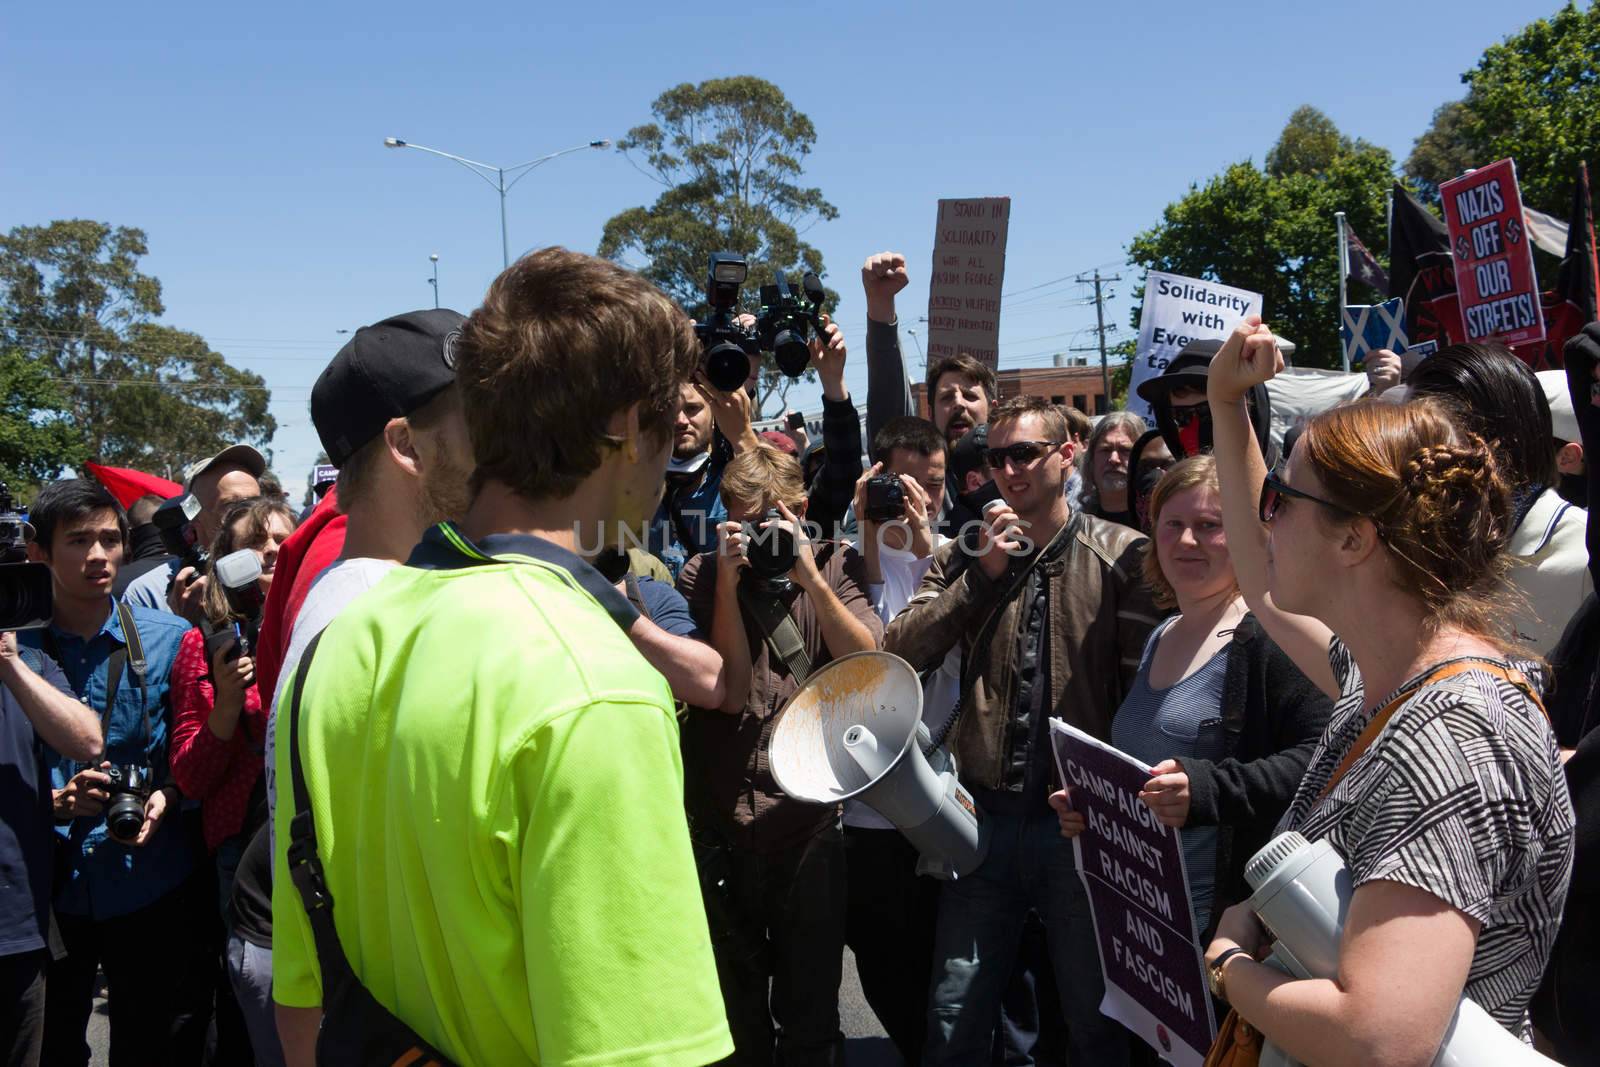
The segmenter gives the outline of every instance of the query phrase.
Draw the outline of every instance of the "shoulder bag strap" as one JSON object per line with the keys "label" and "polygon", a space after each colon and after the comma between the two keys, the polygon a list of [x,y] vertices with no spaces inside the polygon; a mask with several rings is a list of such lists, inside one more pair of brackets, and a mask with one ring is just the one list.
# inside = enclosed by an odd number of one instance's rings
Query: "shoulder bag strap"
{"label": "shoulder bag strap", "polygon": [[1522,674],[1492,660],[1467,658],[1442,665],[1427,673],[1417,685],[1399,694],[1375,714],[1338,765],[1318,796],[1319,801],[1327,797],[1359,758],[1366,752],[1398,709],[1425,686],[1473,670],[1483,670],[1507,681],[1519,689],[1549,719],[1542,701]]}

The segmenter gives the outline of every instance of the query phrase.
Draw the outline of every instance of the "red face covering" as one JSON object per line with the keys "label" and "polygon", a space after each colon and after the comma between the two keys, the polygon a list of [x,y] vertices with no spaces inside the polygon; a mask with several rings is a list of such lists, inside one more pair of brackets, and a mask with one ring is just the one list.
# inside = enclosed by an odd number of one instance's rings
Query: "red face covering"
{"label": "red face covering", "polygon": [[1184,457],[1198,455],[1202,448],[1201,441],[1202,419],[1197,416],[1191,418],[1188,423],[1180,428],[1178,432],[1179,439],[1184,451]]}

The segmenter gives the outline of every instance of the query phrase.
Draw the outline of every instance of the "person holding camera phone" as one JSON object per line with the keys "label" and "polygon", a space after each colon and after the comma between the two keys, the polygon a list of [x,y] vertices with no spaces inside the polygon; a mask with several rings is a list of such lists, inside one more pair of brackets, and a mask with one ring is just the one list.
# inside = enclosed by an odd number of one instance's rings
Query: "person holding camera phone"
{"label": "person holding camera phone", "polygon": [[128,522],[116,500],[97,484],[77,479],[54,482],[40,491],[30,517],[36,533],[27,550],[31,559],[51,567],[53,604],[51,626],[18,635],[22,646],[43,650],[59,663],[74,692],[101,720],[105,746],[97,759],[82,761],[64,752],[52,752],[53,805],[64,872],[58,874],[53,904],[66,954],[49,965],[43,1056],[44,1063],[87,1063],[86,1028],[92,1006],[97,969],[103,969],[110,989],[111,1063],[199,1064],[210,1018],[214,962],[207,956],[208,930],[193,914],[211,905],[197,821],[179,807],[182,797],[169,772],[171,671],[188,624],[171,613],[129,605],[109,594],[125,549]]}
{"label": "person holding camera phone", "polygon": [[690,559],[678,581],[692,613],[725,663],[726,697],[718,708],[691,707],[682,729],[688,807],[728,1020],[739,1064],[780,1062],[799,1065],[841,1063],[843,1046],[837,1002],[844,940],[846,876],[838,809],[804,803],[781,793],[767,761],[767,746],[777,713],[813,670],[836,658],[877,647],[883,627],[867,595],[863,558],[854,548],[830,541],[812,541],[805,531],[806,496],[798,463],[764,440],[730,461],[721,481],[729,519],[718,527],[719,549]]}

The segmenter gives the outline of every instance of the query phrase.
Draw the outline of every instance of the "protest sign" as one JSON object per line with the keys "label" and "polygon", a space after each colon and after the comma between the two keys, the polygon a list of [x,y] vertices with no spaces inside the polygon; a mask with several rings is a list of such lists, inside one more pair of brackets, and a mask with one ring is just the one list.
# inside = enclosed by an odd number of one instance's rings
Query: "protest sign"
{"label": "protest sign", "polygon": [[1544,340],[1545,328],[1533,258],[1512,160],[1505,159],[1440,185],[1440,194],[1451,244],[1460,313],[1467,342],[1497,340],[1509,346]]}
{"label": "protest sign", "polygon": [[1376,305],[1348,305],[1343,310],[1341,328],[1341,340],[1348,363],[1352,366],[1364,362],[1370,352],[1386,349],[1398,355],[1406,351],[1406,339],[1403,300],[1397,297]]}
{"label": "protest sign", "polygon": [[1000,307],[1009,219],[1009,197],[940,200],[930,279],[926,360],[930,363],[942,357],[965,353],[996,369],[998,360]]}
{"label": "protest sign", "polygon": [[1106,989],[1100,1011],[1131,1029],[1170,1062],[1181,1067],[1200,1067],[1217,1032],[1192,910],[1178,831],[1161,824],[1137,795],[1151,773],[1142,763],[1055,718],[1051,720],[1052,749],[1075,810],[1083,814],[1088,828],[1073,840],[1077,866],[1090,898]]}
{"label": "protest sign", "polygon": [[1132,369],[1127,407],[1150,419],[1150,407],[1137,394],[1138,386],[1145,380],[1160,375],[1183,347],[1194,339],[1224,339],[1244,316],[1262,312],[1262,295],[1218,283],[1151,271],[1146,276],[1139,335]]}

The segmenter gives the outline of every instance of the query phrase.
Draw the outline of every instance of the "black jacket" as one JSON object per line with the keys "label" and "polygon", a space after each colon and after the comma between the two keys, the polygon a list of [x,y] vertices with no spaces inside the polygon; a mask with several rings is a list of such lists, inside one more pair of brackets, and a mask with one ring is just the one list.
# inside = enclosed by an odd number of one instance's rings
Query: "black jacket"
{"label": "black jacket", "polygon": [[1222,706],[1225,756],[1216,762],[1185,757],[1180,760],[1190,780],[1191,804],[1186,827],[1217,826],[1216,884],[1210,924],[1199,943],[1208,944],[1223,910],[1250,895],[1243,874],[1246,863],[1267,841],[1292,800],[1314,749],[1331,715],[1332,702],[1266,634],[1253,614],[1246,614],[1234,630],[1225,668]]}

